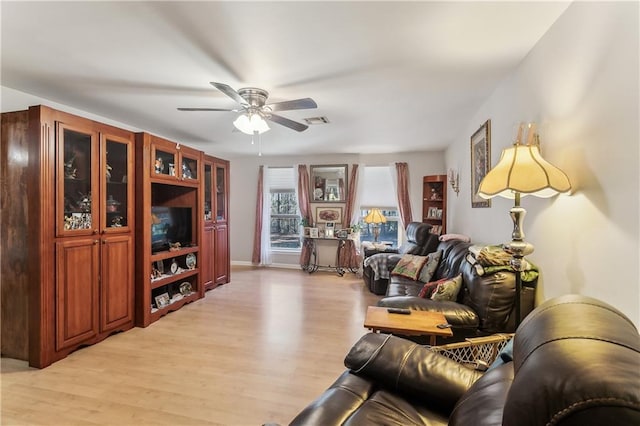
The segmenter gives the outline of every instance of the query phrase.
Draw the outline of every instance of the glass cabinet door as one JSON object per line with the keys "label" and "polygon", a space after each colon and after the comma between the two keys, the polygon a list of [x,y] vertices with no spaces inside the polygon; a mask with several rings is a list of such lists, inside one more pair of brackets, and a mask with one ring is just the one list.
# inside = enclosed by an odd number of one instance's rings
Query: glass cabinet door
{"label": "glass cabinet door", "polygon": [[222,165],[215,165],[216,172],[215,180],[216,190],[216,221],[226,221],[227,217],[226,194],[226,167]]}
{"label": "glass cabinet door", "polygon": [[97,133],[74,128],[58,122],[57,142],[58,146],[57,201],[57,224],[56,229],[58,235],[90,234],[98,232],[98,218],[96,214],[97,208],[97,171],[95,167],[97,156]]}
{"label": "glass cabinet door", "polygon": [[198,179],[198,159],[184,154],[182,152],[181,159],[181,176],[183,180],[187,180],[191,179],[196,180]]}
{"label": "glass cabinet door", "polygon": [[204,220],[208,222],[213,220],[212,212],[212,181],[213,177],[212,172],[212,165],[205,162],[204,169]]}
{"label": "glass cabinet door", "polygon": [[113,232],[127,230],[130,225],[130,214],[131,208],[130,204],[131,188],[130,176],[132,168],[131,154],[132,144],[129,140],[107,135],[102,137],[102,144],[104,155],[104,161],[103,165],[104,175],[104,189],[102,195],[104,205],[102,217],[102,230]]}
{"label": "glass cabinet door", "polygon": [[152,176],[177,176],[176,166],[177,162],[177,153],[168,149],[159,148],[154,145],[152,147]]}

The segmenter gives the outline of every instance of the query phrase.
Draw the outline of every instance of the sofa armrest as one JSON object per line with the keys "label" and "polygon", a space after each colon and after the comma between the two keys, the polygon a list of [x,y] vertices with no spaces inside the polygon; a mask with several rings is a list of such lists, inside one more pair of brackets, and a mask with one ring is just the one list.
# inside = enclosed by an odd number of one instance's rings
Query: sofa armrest
{"label": "sofa armrest", "polygon": [[362,337],[352,348],[345,358],[345,365],[352,373],[375,381],[389,389],[428,402],[428,405],[449,414],[458,400],[483,373],[469,369],[454,361],[415,343],[392,335],[369,333]]}
{"label": "sofa armrest", "polygon": [[442,313],[454,329],[476,329],[479,325],[479,318],[476,312],[470,307],[460,303],[449,301],[436,301],[419,297],[411,296],[396,296],[383,298],[376,305],[383,307],[393,307]]}

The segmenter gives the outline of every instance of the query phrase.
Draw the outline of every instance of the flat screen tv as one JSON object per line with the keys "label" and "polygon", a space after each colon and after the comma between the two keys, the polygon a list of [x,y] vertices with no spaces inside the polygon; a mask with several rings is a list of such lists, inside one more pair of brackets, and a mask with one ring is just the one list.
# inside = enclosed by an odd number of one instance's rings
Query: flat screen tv
{"label": "flat screen tv", "polygon": [[189,246],[192,244],[192,209],[189,207],[178,207],[152,206],[151,211],[152,216],[151,233],[151,248],[153,253],[168,250],[170,243],[180,243],[182,247]]}

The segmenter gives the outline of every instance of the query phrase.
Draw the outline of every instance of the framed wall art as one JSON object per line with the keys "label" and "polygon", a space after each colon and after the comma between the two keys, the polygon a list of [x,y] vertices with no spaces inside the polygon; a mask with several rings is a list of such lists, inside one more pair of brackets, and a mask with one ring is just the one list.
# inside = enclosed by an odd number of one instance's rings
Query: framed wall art
{"label": "framed wall art", "polygon": [[490,120],[487,120],[471,137],[470,141],[471,159],[471,200],[472,208],[476,208],[491,207],[490,200],[484,199],[478,195],[478,191],[480,183],[484,177],[489,172],[490,166]]}
{"label": "framed wall art", "polygon": [[337,222],[342,222],[342,207],[316,207],[316,223]]}

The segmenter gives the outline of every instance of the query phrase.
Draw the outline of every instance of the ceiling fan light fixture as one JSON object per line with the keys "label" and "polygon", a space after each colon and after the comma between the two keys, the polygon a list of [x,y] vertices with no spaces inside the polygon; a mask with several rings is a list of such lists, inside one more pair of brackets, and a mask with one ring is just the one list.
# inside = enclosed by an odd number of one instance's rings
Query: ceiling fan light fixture
{"label": "ceiling fan light fixture", "polygon": [[233,123],[236,128],[242,132],[249,135],[253,135],[254,132],[263,133],[271,129],[263,118],[258,114],[245,114],[240,115]]}

